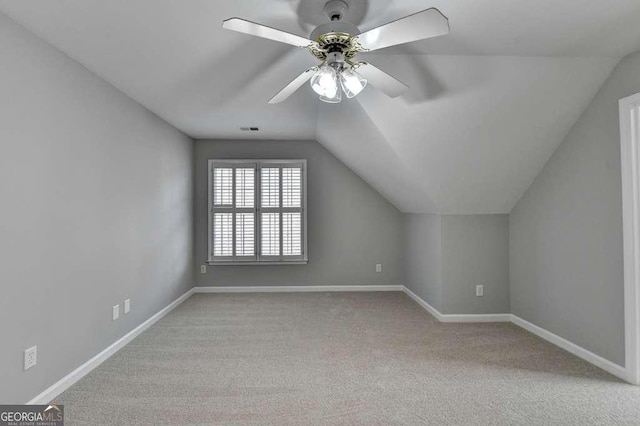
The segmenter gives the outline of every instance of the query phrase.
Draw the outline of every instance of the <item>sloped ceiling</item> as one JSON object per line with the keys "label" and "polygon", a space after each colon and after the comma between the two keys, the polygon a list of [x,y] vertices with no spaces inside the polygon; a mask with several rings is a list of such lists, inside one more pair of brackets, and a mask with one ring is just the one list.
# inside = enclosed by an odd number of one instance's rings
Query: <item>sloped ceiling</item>
{"label": "sloped ceiling", "polygon": [[[356,98],[337,105],[320,104],[307,84],[282,105],[267,105],[269,98],[315,60],[305,51],[221,29],[222,19],[237,16],[307,36],[315,26],[325,22],[322,0],[236,0],[227,2],[203,0],[0,0],[1,10],[193,138],[317,139],[400,209],[407,212],[474,213],[508,213],[544,165],[621,57],[640,49],[640,3],[636,0],[548,0],[526,1],[500,0],[397,0],[351,0],[347,19],[365,30],[429,7],[437,7],[451,19],[451,35],[382,50],[368,55],[370,61],[406,82],[412,89],[400,99],[389,99],[370,86]],[[257,135],[240,132],[241,126],[260,126]]]}

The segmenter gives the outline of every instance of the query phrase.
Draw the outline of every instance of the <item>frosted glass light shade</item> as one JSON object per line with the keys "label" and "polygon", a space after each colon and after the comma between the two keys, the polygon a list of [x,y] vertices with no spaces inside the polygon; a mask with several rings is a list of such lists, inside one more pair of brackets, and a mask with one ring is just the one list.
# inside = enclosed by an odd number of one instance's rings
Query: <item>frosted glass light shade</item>
{"label": "frosted glass light shade", "polygon": [[367,80],[358,73],[351,68],[345,68],[339,75],[341,86],[348,98],[352,98],[357,95],[365,88],[367,84]]}
{"label": "frosted glass light shade", "polygon": [[319,97],[321,101],[329,103],[340,103],[342,99],[342,93],[340,89],[338,89],[335,93],[335,95],[331,97],[329,96],[324,96],[322,95]]}
{"label": "frosted glass light shade", "polygon": [[339,92],[340,88],[338,82],[338,77],[335,69],[325,64],[321,67],[311,79],[311,87],[316,93],[322,97],[331,98],[335,98]]}

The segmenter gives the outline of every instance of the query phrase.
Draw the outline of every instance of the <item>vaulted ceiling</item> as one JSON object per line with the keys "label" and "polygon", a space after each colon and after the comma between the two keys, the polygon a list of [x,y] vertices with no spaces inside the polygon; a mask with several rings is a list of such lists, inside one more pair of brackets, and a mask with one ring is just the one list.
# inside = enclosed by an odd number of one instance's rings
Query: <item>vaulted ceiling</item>
{"label": "vaulted ceiling", "polygon": [[[305,36],[327,20],[322,11],[325,0],[236,0],[227,2],[204,0],[0,0],[2,11],[193,138],[316,139],[404,212],[477,213],[508,213],[544,165],[622,56],[640,49],[640,3],[636,0],[539,0],[535,1],[495,0],[347,0],[350,6],[346,19],[364,30],[433,6],[449,17],[452,32],[447,36],[368,53],[368,60],[408,84],[411,91],[393,100],[369,86],[358,97],[336,105],[321,104],[307,84],[283,104],[268,105],[266,101],[303,70],[317,63],[305,50],[222,30],[224,18],[238,16]],[[257,135],[241,132],[241,126],[260,126]]]}

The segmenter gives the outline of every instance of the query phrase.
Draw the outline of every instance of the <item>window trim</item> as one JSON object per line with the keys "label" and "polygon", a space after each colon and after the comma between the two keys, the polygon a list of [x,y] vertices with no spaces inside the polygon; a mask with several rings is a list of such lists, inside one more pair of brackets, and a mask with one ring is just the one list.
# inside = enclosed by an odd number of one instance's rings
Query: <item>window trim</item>
{"label": "window trim", "polygon": [[[208,159],[208,251],[207,264],[214,266],[221,266],[228,265],[232,266],[245,265],[302,265],[308,263],[307,187],[307,159],[226,159]],[[255,250],[255,255],[243,260],[239,258],[227,258],[216,260],[213,255],[213,216],[214,212],[213,199],[213,175],[215,166],[219,167],[226,165],[234,168],[251,165],[255,167],[254,203],[255,221],[255,236],[254,240]],[[262,243],[260,230],[261,222],[261,168],[268,165],[284,167],[288,165],[301,165],[302,173],[301,204],[302,222],[302,256],[288,256],[288,261],[283,254],[282,223],[282,213],[289,209],[282,206],[282,173],[280,173],[280,206],[278,210],[280,214],[280,259],[274,260],[261,260]],[[236,189],[235,184],[235,171],[232,180],[232,198],[235,204]],[[235,213],[233,222],[234,248],[235,252]]]}

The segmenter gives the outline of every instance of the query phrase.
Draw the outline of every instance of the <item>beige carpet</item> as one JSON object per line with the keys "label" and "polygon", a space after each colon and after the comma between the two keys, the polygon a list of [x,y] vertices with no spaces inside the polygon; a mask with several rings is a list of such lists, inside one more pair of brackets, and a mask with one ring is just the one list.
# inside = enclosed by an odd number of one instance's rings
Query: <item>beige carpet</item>
{"label": "beige carpet", "polygon": [[395,293],[291,293],[195,295],[55,400],[64,405],[68,425],[93,424],[157,424],[390,425],[428,424],[553,425],[623,424],[640,425],[640,388],[628,385],[597,368],[511,324],[440,324],[404,294]]}

